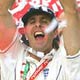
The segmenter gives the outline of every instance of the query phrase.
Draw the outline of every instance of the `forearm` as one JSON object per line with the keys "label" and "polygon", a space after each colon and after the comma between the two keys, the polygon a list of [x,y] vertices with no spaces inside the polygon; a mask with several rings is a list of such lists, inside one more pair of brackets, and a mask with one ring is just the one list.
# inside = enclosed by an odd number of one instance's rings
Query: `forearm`
{"label": "forearm", "polygon": [[[70,15],[68,15],[68,26],[63,30],[64,43],[67,53],[70,55],[72,55],[78,52],[80,48],[80,26],[79,27],[78,20],[75,19],[75,17],[72,18],[72,17],[70,17]],[[71,19],[70,19],[71,18]]]}
{"label": "forearm", "polygon": [[[0,0],[0,7],[2,7],[2,9],[0,9],[0,49],[2,50],[8,46],[11,42],[13,39],[14,35],[16,31],[16,26],[11,14],[8,12],[8,8],[10,8],[12,4],[13,0],[12,1],[10,0]],[[11,3],[10,4],[10,2],[11,2]]]}
{"label": "forearm", "polygon": [[80,26],[78,16],[76,12],[75,3],[75,1],[73,0],[61,0],[62,3],[64,7],[66,17],[68,22],[67,26],[63,31],[64,41],[64,45],[66,49],[68,55],[73,55],[79,51],[80,47],[80,35],[79,37],[80,33]]}
{"label": "forearm", "polygon": [[15,24],[12,22],[14,22],[12,17],[10,13],[9,14],[8,9],[10,9],[13,4],[15,0],[0,0],[0,25],[4,25],[4,27],[9,27]]}

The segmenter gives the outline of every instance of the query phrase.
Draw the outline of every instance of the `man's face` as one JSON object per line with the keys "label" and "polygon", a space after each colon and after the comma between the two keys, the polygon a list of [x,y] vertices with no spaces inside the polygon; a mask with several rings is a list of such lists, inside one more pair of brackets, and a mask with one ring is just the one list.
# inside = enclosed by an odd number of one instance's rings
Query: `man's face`
{"label": "man's face", "polygon": [[51,20],[49,16],[47,15],[35,15],[29,18],[26,27],[25,25],[26,28],[25,29],[26,31],[25,36],[28,38],[30,47],[31,47],[36,50],[39,51],[43,51],[41,52],[48,53],[52,48],[52,42],[55,35],[55,32],[50,32],[49,34],[45,34],[44,31],[48,26],[50,24]]}

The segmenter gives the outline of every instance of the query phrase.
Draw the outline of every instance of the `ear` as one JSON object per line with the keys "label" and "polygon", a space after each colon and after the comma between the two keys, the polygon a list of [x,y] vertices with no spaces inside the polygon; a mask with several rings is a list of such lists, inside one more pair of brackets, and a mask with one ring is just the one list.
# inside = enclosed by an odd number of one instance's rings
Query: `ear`
{"label": "ear", "polygon": [[25,34],[25,28],[19,28],[18,32],[19,30],[19,34],[20,32],[22,35]]}

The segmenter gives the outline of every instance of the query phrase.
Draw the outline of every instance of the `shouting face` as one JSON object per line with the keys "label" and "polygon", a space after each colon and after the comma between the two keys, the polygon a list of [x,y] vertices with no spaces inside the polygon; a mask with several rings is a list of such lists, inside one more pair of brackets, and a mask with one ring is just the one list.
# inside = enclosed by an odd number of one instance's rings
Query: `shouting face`
{"label": "shouting face", "polygon": [[51,18],[47,15],[41,14],[43,15],[34,15],[29,18],[27,23],[25,27],[25,33],[26,31],[25,36],[28,38],[29,42],[29,46],[38,51],[43,51],[41,52],[47,53],[52,49],[52,45],[53,39],[56,34],[56,30],[47,34],[44,33],[44,30],[47,28],[51,21]]}

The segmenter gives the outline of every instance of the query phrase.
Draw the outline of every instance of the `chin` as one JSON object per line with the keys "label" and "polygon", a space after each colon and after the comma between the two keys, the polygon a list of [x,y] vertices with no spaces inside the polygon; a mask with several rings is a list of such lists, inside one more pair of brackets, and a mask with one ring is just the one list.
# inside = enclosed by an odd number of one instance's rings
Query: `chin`
{"label": "chin", "polygon": [[36,47],[34,48],[36,51],[40,51],[43,52],[43,48],[41,47]]}

